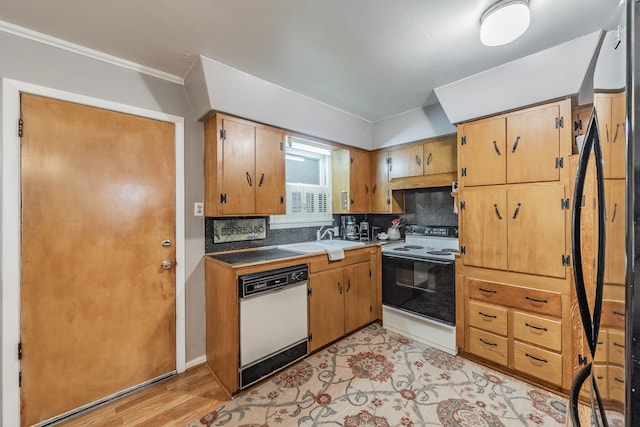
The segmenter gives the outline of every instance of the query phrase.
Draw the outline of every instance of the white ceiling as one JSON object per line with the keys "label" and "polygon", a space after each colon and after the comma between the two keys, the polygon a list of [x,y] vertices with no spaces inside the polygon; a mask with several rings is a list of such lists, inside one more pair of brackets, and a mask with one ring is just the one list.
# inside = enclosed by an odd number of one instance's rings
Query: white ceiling
{"label": "white ceiling", "polygon": [[115,0],[103,1],[57,0],[0,0],[0,20],[184,78],[197,55],[201,55],[315,99],[370,121],[375,121],[438,102],[432,89],[598,30],[608,28],[623,0],[531,0],[531,26],[523,36],[511,44],[500,47],[484,47],[479,40],[479,17],[494,0]]}

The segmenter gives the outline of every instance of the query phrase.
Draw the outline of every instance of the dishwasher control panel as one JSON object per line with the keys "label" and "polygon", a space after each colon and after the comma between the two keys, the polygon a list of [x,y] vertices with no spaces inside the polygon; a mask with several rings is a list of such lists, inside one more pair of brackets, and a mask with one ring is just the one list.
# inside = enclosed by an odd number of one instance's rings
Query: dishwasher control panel
{"label": "dishwasher control panel", "polygon": [[255,273],[239,276],[238,281],[240,299],[241,298],[249,297],[258,293],[271,291],[294,284],[307,281],[308,277],[308,267],[304,264],[295,266]]}

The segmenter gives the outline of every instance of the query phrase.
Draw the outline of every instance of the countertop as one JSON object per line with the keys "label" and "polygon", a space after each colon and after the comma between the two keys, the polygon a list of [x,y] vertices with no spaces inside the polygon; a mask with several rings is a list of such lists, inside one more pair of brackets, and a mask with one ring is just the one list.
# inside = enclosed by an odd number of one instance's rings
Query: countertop
{"label": "countertop", "polygon": [[[272,246],[268,247],[263,247],[223,252],[210,252],[205,254],[206,257],[217,260],[235,267],[241,265],[252,264],[298,257],[305,257],[318,255],[313,253],[306,254],[290,251]],[[389,243],[396,243],[402,240],[382,240],[372,239],[374,240],[360,241],[365,245],[344,249],[347,250],[361,248],[371,245],[378,244],[383,245]]]}

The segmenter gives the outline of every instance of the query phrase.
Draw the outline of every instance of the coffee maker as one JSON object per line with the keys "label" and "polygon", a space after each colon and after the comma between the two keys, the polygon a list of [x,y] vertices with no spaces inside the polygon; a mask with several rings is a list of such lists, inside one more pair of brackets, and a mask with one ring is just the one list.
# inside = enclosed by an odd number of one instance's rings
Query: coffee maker
{"label": "coffee maker", "polygon": [[344,230],[344,238],[348,240],[359,240],[360,237],[359,232],[359,228],[357,224],[356,225],[356,220],[354,216],[344,216],[341,218],[342,226]]}

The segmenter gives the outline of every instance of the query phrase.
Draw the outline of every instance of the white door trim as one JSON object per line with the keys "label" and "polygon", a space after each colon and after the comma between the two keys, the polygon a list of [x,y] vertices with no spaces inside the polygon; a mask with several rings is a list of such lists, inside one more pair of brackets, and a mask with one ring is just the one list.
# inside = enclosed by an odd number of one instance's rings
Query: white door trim
{"label": "white door trim", "polygon": [[18,120],[20,116],[20,93],[24,92],[172,123],[175,125],[176,198],[176,367],[178,373],[184,372],[186,363],[185,298],[186,273],[185,268],[185,206],[184,127],[184,118],[164,113],[49,88],[9,79],[2,78],[2,125],[1,164],[1,190],[2,204],[0,208],[1,221],[0,225],[1,251],[0,259],[1,273],[1,313],[2,327],[1,370],[2,386],[1,390],[2,414],[1,425],[10,426],[20,425],[20,390],[18,386],[19,366],[17,355],[17,346],[20,334],[20,240],[21,220],[20,207],[21,203],[20,184],[20,139],[18,135]]}

